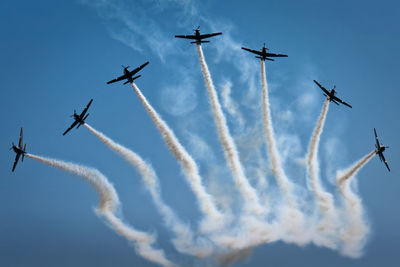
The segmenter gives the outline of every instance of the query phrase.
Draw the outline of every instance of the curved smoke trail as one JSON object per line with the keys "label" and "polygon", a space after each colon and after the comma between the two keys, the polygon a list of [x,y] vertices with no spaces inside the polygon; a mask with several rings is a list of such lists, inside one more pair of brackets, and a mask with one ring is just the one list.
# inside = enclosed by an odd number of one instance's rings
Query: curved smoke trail
{"label": "curved smoke trail", "polygon": [[[267,141],[268,154],[272,172],[276,179],[279,187],[283,194],[288,206],[287,208],[283,208],[282,213],[282,218],[284,225],[294,236],[296,242],[303,244],[307,242],[309,238],[305,235],[304,228],[304,215],[299,211],[293,195],[293,185],[284,172],[278,151],[274,134],[270,112],[270,108],[268,92],[268,86],[266,78],[265,66],[265,62],[261,59],[261,75],[262,97],[263,121],[264,131]],[[290,236],[288,240],[292,239]]]}
{"label": "curved smoke trail", "polygon": [[205,190],[197,165],[193,159],[183,146],[182,146],[173,132],[166,123],[148,102],[135,83],[131,83],[132,87],[156,126],[169,149],[180,163],[186,176],[190,186],[197,198],[200,206],[200,210],[207,216],[205,221],[201,224],[204,231],[209,231],[221,228],[225,223],[223,214],[216,207],[213,197]]}
{"label": "curved smoke trail", "polygon": [[226,119],[224,115],[215,89],[211,77],[207,64],[206,64],[202,49],[200,44],[197,44],[197,48],[202,71],[204,78],[210,102],[217,127],[219,138],[224,150],[225,157],[232,172],[235,184],[241,193],[245,201],[245,205],[244,207],[246,211],[250,211],[258,215],[265,214],[265,209],[260,203],[260,201],[255,189],[250,184],[245,175],[242,164],[241,164],[236,146],[227,126]]}
{"label": "curved smoke trail", "polygon": [[333,195],[323,189],[319,176],[319,165],[317,156],[321,133],[322,133],[330,102],[328,98],[325,101],[316,126],[313,132],[310,142],[306,159],[310,185],[317,202],[317,204],[322,215],[322,220],[319,224],[318,230],[319,232],[327,235],[327,239],[321,240],[315,240],[315,242],[321,242],[325,245],[333,249],[337,247],[335,243],[336,238],[335,236],[338,226],[338,219],[334,201]]}
{"label": "curved smoke trail", "polygon": [[161,196],[159,182],[156,174],[153,168],[147,163],[137,154],[131,150],[115,142],[111,139],[95,129],[86,123],[85,122],[84,126],[110,148],[120,155],[129,163],[137,169],[141,175],[143,182],[149,191],[153,201],[160,214],[163,216],[165,223],[174,233],[177,237],[173,241],[174,244],[179,252],[190,254],[202,258],[210,255],[212,251],[210,247],[202,246],[204,247],[194,246],[193,234],[189,226],[185,225],[177,216],[174,212],[163,200]]}
{"label": "curved smoke trail", "polygon": [[30,154],[25,154],[25,156],[67,172],[84,179],[92,185],[100,197],[100,201],[97,212],[106,218],[112,229],[134,243],[135,250],[139,255],[148,260],[163,266],[176,266],[166,258],[163,251],[152,247],[152,243],[155,241],[154,236],[144,232],[139,231],[128,225],[115,215],[115,212],[120,204],[119,199],[114,187],[102,173],[95,169],[76,164],[38,156]]}
{"label": "curved smoke trail", "polygon": [[340,237],[343,243],[343,247],[341,249],[342,254],[347,256],[356,258],[362,256],[362,250],[366,242],[366,239],[370,231],[368,224],[364,218],[364,212],[361,199],[352,190],[350,184],[360,169],[375,155],[376,151],[374,150],[365,156],[351,167],[344,171],[338,171],[336,182],[345,204],[345,213],[348,221],[345,229],[341,232]]}

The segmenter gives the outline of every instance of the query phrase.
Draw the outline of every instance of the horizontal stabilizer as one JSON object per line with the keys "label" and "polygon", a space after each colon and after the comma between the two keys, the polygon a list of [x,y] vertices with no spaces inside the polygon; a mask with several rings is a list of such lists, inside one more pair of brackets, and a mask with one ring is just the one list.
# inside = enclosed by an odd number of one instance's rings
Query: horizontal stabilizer
{"label": "horizontal stabilizer", "polygon": [[83,119],[84,122],[89,115],[89,112]]}
{"label": "horizontal stabilizer", "polygon": [[23,162],[26,150],[26,144],[25,144],[23,149],[24,153],[22,155],[22,162]]}
{"label": "horizontal stabilizer", "polygon": [[134,80],[141,77],[141,75],[140,75],[133,77],[132,80]]}
{"label": "horizontal stabilizer", "polygon": [[193,44],[197,44],[204,43],[208,43],[211,41],[203,41],[199,40],[201,41],[194,41],[190,43]]}
{"label": "horizontal stabilizer", "polygon": [[129,80],[123,83],[124,85],[129,83],[130,81]]}

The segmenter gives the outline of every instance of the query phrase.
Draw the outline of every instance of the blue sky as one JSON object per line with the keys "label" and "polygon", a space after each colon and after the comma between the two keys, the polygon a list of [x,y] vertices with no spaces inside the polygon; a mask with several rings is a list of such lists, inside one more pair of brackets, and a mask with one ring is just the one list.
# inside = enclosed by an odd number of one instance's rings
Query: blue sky
{"label": "blue sky", "polygon": [[[0,151],[0,200],[3,204],[0,208],[0,266],[153,266],[136,255],[127,241],[113,232],[94,212],[98,199],[91,187],[70,175],[28,159],[10,173],[14,155],[8,150],[12,141],[17,142],[19,127],[24,126],[27,150],[32,153],[80,163],[98,168],[111,180],[120,196],[124,218],[138,229],[157,233],[157,247],[162,248],[171,259],[185,266],[205,263],[179,254],[170,243],[171,233],[163,224],[136,172],[85,129],[72,130],[66,137],[61,135],[71,122],[70,116],[74,109],[80,110],[94,97],[87,123],[135,151],[152,164],[159,176],[164,198],[183,220],[196,227],[201,214],[176,162],[129,85],[115,84],[110,86],[105,83],[122,72],[121,64],[135,67],[146,61],[150,62],[136,83],[199,163],[202,174],[212,194],[235,192],[219,145],[195,48],[186,41],[172,38],[176,34],[188,34],[199,25],[202,32],[221,31],[225,33],[202,47],[218,92],[227,81],[232,83],[232,97],[245,120],[243,127],[225,110],[229,125],[244,159],[252,158],[254,145],[264,147],[258,138],[260,118],[259,100],[261,92],[258,61],[238,47],[243,46],[259,49],[265,42],[272,52],[285,53],[290,57],[267,63],[267,75],[271,94],[272,116],[282,153],[286,152],[286,165],[290,178],[301,184],[305,179],[295,160],[305,155],[308,143],[323,101],[323,96],[311,80],[316,79],[328,88],[336,84],[339,96],[354,106],[352,110],[331,105],[322,137],[319,154],[323,181],[327,188],[334,190],[331,182],[336,169],[345,168],[373,149],[373,127],[377,128],[381,140],[390,147],[385,154],[392,169],[389,174],[376,157],[358,174],[358,186],[372,231],[363,258],[349,259],[334,251],[312,245],[300,247],[279,242],[256,247],[250,257],[235,266],[351,266],[396,266],[400,238],[398,209],[399,197],[399,141],[398,70],[400,39],[399,19],[400,5],[395,1],[331,1],[254,1],[246,4],[242,1],[193,1],[189,0],[111,1],[82,0],[78,1],[1,1],[0,6],[0,79],[2,83],[0,112],[2,145]],[[212,150],[211,154],[194,140],[199,136]],[[232,196],[234,205],[240,200]]]}

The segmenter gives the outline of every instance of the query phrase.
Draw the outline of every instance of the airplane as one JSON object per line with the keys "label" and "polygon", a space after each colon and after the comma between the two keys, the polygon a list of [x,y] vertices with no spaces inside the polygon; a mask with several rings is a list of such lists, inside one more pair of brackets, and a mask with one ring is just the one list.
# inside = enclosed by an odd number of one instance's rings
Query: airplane
{"label": "airplane", "polygon": [[120,81],[126,79],[128,80],[122,84],[132,83],[135,79],[136,79],[142,76],[140,75],[133,77],[133,76],[146,66],[150,62],[146,62],[137,68],[131,71],[128,70],[129,66],[126,67],[122,65],[124,74],[121,76],[107,82],[107,84],[109,84]]}
{"label": "airplane", "polygon": [[261,51],[253,50],[248,48],[242,47],[242,49],[252,53],[257,54],[256,58],[258,58],[264,61],[267,60],[273,61],[275,60],[268,57],[288,57],[287,55],[281,54],[276,54],[267,52],[267,50],[270,50],[265,46],[265,42],[264,45],[260,50]]}
{"label": "airplane", "polygon": [[383,146],[383,143],[382,146],[379,142],[376,130],[374,127],[374,131],[376,142],[375,146],[376,148],[376,154],[378,154],[381,161],[383,161],[386,166],[388,170],[389,172],[390,170],[390,169],[386,160],[383,154],[386,148],[390,148],[387,146]]}
{"label": "airplane", "polygon": [[[320,90],[324,91],[324,95],[328,97],[329,101],[331,102],[331,101],[338,105],[339,105],[338,101],[339,102],[345,105],[351,108],[352,108],[352,106],[344,101],[335,96],[336,90],[335,91],[336,86],[334,86],[334,88],[330,90],[325,89],[324,87],[315,80],[312,80],[322,89]],[[337,100],[338,102],[336,102]]]}
{"label": "airplane", "polygon": [[71,124],[71,126],[63,133],[63,137],[66,134],[73,128],[77,125],[78,125],[77,128],[78,128],[83,124],[85,123],[85,119],[90,115],[88,114],[85,116],[86,113],[93,100],[92,98],[79,116],[74,109],[74,115],[72,115],[70,116],[74,118],[75,121]]}
{"label": "airplane", "polygon": [[222,32],[207,34],[200,34],[200,29],[199,31],[200,26],[199,26],[194,30],[193,31],[195,32],[194,35],[175,35],[175,38],[179,38],[192,39],[196,41],[192,41],[191,44],[195,44],[207,43],[211,41],[205,41],[201,40],[204,39],[219,35],[223,34],[222,33]]}
{"label": "airplane", "polygon": [[15,160],[12,168],[12,172],[14,172],[15,169],[21,155],[22,155],[22,162],[23,162],[25,154],[26,154],[26,145],[27,144],[23,145],[23,129],[21,126],[20,135],[18,146],[15,146],[13,142],[12,144],[12,148],[11,146],[10,150],[13,149],[16,154]]}

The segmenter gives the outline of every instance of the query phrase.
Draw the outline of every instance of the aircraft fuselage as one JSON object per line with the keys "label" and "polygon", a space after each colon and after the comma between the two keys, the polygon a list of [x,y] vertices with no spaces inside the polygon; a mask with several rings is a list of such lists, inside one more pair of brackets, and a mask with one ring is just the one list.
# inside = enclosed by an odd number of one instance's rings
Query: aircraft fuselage
{"label": "aircraft fuselage", "polygon": [[381,154],[385,151],[386,147],[384,146],[377,147],[376,145],[376,152],[377,154]]}
{"label": "aircraft fuselage", "polygon": [[12,148],[15,153],[20,154],[24,154],[25,152],[26,151],[22,150],[23,149],[18,147],[14,145],[13,144]]}
{"label": "aircraft fuselage", "polygon": [[263,47],[261,51],[264,55],[265,54],[267,53],[267,48],[265,47]]}
{"label": "aircraft fuselage", "polygon": [[333,99],[335,95],[336,92],[335,89],[330,89],[332,90],[329,90],[327,95],[326,95],[329,99],[329,101],[335,101]]}
{"label": "aircraft fuselage", "polygon": [[80,117],[77,113],[73,113],[75,114],[73,115],[75,120],[80,121]]}

